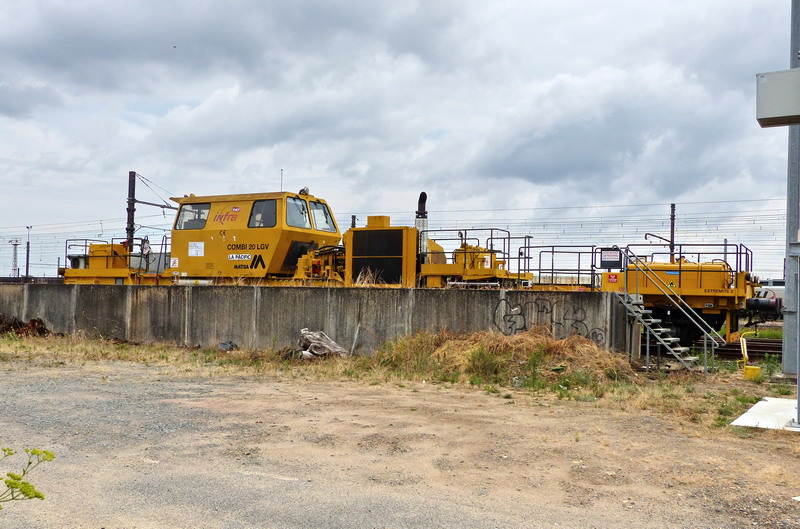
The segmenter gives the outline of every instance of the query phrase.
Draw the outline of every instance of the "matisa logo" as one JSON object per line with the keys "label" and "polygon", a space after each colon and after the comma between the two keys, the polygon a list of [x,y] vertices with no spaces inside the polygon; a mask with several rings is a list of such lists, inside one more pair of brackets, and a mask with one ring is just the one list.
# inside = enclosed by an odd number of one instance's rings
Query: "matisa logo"
{"label": "matisa logo", "polygon": [[216,222],[223,225],[227,222],[232,222],[237,220],[240,208],[235,206],[216,214],[213,218],[213,222]]}

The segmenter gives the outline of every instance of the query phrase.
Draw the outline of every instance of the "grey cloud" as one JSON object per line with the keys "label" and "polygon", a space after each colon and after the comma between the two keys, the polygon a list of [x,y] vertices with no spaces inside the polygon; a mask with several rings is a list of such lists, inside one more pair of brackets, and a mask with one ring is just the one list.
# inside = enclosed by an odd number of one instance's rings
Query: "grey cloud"
{"label": "grey cloud", "polygon": [[664,61],[683,69],[712,90],[722,90],[736,85],[746,92],[754,90],[756,72],[788,68],[789,50],[789,3],[782,7],[767,3],[741,4],[738,9],[730,9],[728,2],[703,2],[691,17],[683,10],[674,12],[660,24],[639,35],[629,43],[630,49],[635,51],[636,55],[654,61]]}
{"label": "grey cloud", "polygon": [[243,1],[224,4],[173,0],[159,3],[157,13],[146,3],[120,4],[104,2],[85,2],[81,9],[69,4],[51,3],[15,24],[0,24],[0,59],[34,76],[66,82],[74,86],[103,90],[134,90],[150,93],[166,80],[188,81],[211,75],[236,75],[245,86],[274,87],[292,81],[299,68],[305,77],[336,71],[348,62],[362,60],[365,54],[414,54],[424,58],[440,60],[449,56],[436,43],[454,16],[448,6],[457,4],[437,3],[437,7],[421,7],[416,3],[411,10],[391,9],[373,2],[357,1],[332,3],[321,1],[297,2],[269,2]]}
{"label": "grey cloud", "polygon": [[27,86],[0,82],[0,114],[15,118],[20,118],[29,116],[36,108],[47,106],[57,106],[62,104],[62,99],[58,92],[51,87],[47,86]]}
{"label": "grey cloud", "polygon": [[[489,137],[474,161],[474,171],[485,177],[516,178],[540,184],[576,184],[591,185],[605,179],[605,190],[617,178],[635,171],[653,192],[672,192],[702,175],[710,179],[733,171],[733,158],[718,157],[708,164],[709,153],[730,143],[748,124],[744,119],[745,108],[735,114],[729,111],[731,104],[744,103],[745,98],[725,102],[725,95],[716,97],[689,79],[672,77],[669,72],[647,79],[654,73],[645,70],[610,76],[589,74],[579,82],[568,85],[556,83],[551,90],[539,96],[528,112],[498,127],[499,133]],[[594,90],[587,90],[580,85],[592,86]]]}
{"label": "grey cloud", "polygon": [[[300,96],[295,100],[287,101],[285,97],[277,94],[230,91],[195,108],[182,108],[165,117],[154,130],[149,141],[153,147],[177,157],[185,157],[189,163],[205,163],[210,156],[225,165],[240,151],[286,143],[346,142],[370,137],[381,130],[381,111],[376,101],[353,94],[316,96],[312,95]],[[206,153],[201,157],[197,157],[198,152]]]}

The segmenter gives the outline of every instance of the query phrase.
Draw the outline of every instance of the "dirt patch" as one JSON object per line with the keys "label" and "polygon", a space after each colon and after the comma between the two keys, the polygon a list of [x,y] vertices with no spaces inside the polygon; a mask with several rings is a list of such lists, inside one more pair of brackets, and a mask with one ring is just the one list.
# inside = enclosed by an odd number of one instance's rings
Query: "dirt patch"
{"label": "dirt patch", "polygon": [[[55,451],[58,459],[40,472],[38,484],[48,497],[44,503],[11,504],[0,516],[9,527],[153,528],[222,527],[410,527],[479,528],[499,527],[730,528],[800,529],[800,474],[800,443],[796,433],[712,428],[605,398],[583,403],[517,389],[509,389],[510,398],[479,389],[441,383],[367,384],[358,382],[293,380],[260,376],[233,377],[182,375],[174,367],[116,362],[87,362],[80,366],[32,367],[24,362],[0,362],[0,398],[15,405],[2,422],[5,444],[35,445]],[[693,389],[702,395],[718,382],[710,381]]]}

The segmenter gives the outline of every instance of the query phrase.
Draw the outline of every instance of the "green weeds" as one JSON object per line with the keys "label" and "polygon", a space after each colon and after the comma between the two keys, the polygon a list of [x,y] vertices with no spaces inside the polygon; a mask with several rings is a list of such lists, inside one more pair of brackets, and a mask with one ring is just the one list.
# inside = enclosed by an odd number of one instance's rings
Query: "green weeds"
{"label": "green weeds", "polygon": [[762,328],[757,331],[756,337],[764,339],[783,339],[783,327],[770,327],[768,328]]}
{"label": "green weeds", "polygon": [[770,388],[773,394],[779,396],[785,396],[792,395],[793,389],[791,385],[787,383],[783,382],[774,385]]}
{"label": "green weeds", "polygon": [[466,373],[472,377],[488,383],[502,383],[507,377],[507,373],[504,372],[507,364],[503,359],[508,354],[497,355],[489,353],[483,346],[479,346],[469,355]]}
{"label": "green weeds", "polygon": [[760,364],[762,370],[762,374],[769,380],[772,376],[781,371],[782,368],[780,355],[775,355],[767,353],[764,357]]}

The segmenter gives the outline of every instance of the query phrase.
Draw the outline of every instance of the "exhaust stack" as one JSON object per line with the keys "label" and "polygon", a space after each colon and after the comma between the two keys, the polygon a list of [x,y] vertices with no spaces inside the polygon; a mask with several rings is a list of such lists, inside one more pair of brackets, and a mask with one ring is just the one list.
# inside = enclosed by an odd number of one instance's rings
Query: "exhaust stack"
{"label": "exhaust stack", "polygon": [[417,210],[415,216],[415,227],[418,231],[418,246],[419,262],[422,264],[426,263],[428,259],[428,247],[427,243],[428,239],[427,235],[428,225],[428,220],[426,206],[427,195],[425,192],[421,192],[419,197]]}

